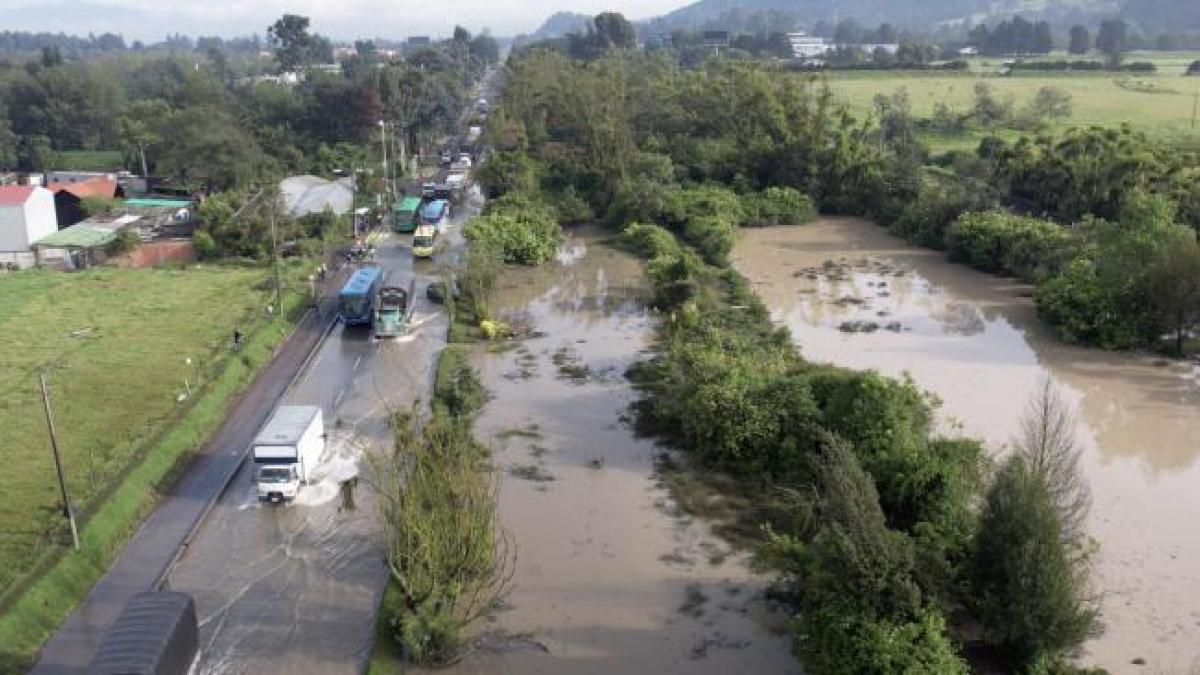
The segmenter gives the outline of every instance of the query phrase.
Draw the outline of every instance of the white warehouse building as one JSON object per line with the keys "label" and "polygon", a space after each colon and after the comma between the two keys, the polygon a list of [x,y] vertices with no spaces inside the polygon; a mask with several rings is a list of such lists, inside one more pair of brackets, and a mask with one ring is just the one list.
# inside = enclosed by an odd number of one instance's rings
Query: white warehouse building
{"label": "white warehouse building", "polygon": [[0,266],[14,265],[20,268],[30,267],[36,262],[32,247],[35,242],[56,232],[58,228],[54,196],[50,190],[40,186],[19,185],[15,186],[0,186]]}
{"label": "white warehouse building", "polygon": [[810,36],[803,32],[793,32],[786,35],[792,50],[793,57],[799,59],[822,57],[835,46],[822,37]]}

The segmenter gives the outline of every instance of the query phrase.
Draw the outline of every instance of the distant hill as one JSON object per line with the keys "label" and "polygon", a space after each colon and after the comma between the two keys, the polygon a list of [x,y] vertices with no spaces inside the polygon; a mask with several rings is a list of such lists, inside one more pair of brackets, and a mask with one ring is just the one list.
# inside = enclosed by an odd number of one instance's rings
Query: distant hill
{"label": "distant hill", "polygon": [[583,32],[592,19],[590,15],[579,13],[562,11],[554,14],[547,19],[534,33],[521,37],[522,42],[533,42],[561,37],[572,32]]}
{"label": "distant hill", "polygon": [[975,23],[1019,14],[1028,18],[1045,19],[1064,27],[1074,23],[1095,25],[1103,18],[1119,14],[1129,22],[1149,33],[1165,30],[1178,31],[1200,31],[1200,0],[700,0],[694,3],[657,18],[642,22],[639,27],[648,32],[725,27],[737,31],[777,30],[813,26],[820,21],[833,22],[850,17],[867,26],[886,21],[902,28],[928,27],[935,24],[969,21]]}

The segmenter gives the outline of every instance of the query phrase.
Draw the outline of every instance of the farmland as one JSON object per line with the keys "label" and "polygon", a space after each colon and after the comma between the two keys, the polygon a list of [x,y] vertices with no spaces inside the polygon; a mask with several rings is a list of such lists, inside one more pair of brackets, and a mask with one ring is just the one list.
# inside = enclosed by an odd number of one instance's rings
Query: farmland
{"label": "farmland", "polygon": [[[1193,110],[1200,87],[1200,77],[1183,77],[1183,71],[1199,54],[1170,54],[1153,58],[1131,55],[1128,60],[1150,60],[1158,67],[1158,74],[1096,73],[1027,73],[1001,75],[1001,59],[973,59],[969,72],[923,71],[879,71],[831,72],[825,77],[837,96],[862,116],[872,111],[875,94],[890,95],[902,87],[908,91],[914,115],[919,118],[930,118],[937,103],[944,103],[956,114],[967,114],[972,106],[975,84],[987,83],[999,100],[1011,99],[1017,111],[1027,105],[1041,87],[1057,87],[1071,96],[1072,113],[1069,118],[1050,123],[1050,129],[1074,126],[1117,126],[1125,122],[1154,139],[1174,144],[1194,145],[1200,142],[1200,120],[1193,124]],[[980,129],[969,129],[966,133],[951,135],[930,134],[924,138],[934,150],[973,148],[982,134]],[[1016,136],[1016,131],[1000,130],[1000,136]]]}
{"label": "farmland", "polygon": [[260,323],[268,296],[265,271],[252,268],[200,268],[185,270],[99,270],[71,274],[31,272],[0,277],[0,413],[6,469],[0,476],[0,591],[5,591],[56,542],[61,543],[62,530],[47,534],[62,523],[59,495],[37,383],[37,369],[46,368],[70,497],[85,513],[142,459],[158,434],[174,419],[198,389],[219,374],[235,324],[249,333]]}

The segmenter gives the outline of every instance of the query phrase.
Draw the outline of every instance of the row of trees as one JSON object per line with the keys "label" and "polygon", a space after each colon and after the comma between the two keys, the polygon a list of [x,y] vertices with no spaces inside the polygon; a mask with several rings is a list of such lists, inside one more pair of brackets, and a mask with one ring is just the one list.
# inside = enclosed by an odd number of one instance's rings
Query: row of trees
{"label": "row of trees", "polygon": [[[468,87],[498,55],[494,40],[466,36],[408,54],[406,59],[384,62],[364,43],[363,61],[351,63],[339,73],[309,71],[297,85],[240,81],[230,60],[214,49],[202,57],[192,54],[131,54],[98,61],[66,61],[55,59],[0,69],[0,169],[48,169],[57,151],[122,149],[128,168],[172,178],[185,186],[213,191],[237,187],[267,175],[354,168],[351,147],[361,147],[375,136],[380,119],[393,120],[411,149],[451,129],[465,105]],[[292,71],[320,58],[329,41],[309,33],[307,18],[288,15],[273,24],[269,31],[280,69]],[[347,163],[330,165],[341,157]]]}
{"label": "row of trees", "polygon": [[1063,656],[1086,635],[1095,615],[1085,591],[1086,563],[1076,501],[1058,501],[1060,484],[1075,475],[1069,450],[1048,461],[1035,444],[992,478],[978,442],[933,434],[931,405],[911,383],[807,364],[727,262],[736,228],[764,222],[801,222],[817,203],[823,210],[847,213],[897,213],[922,189],[911,137],[895,128],[885,133],[836,104],[828,91],[803,78],[767,72],[753,63],[709,60],[696,70],[682,70],[673,57],[611,49],[584,64],[554,50],[529,49],[511,59],[502,104],[490,117],[488,134],[498,151],[479,176],[491,195],[534,194],[555,205],[576,202],[622,231],[621,242],[647,259],[656,305],[663,313],[659,351],[635,376],[646,398],[641,410],[644,423],[689,451],[700,467],[736,475],[759,506],[751,532],[770,525],[759,555],[785,574],[787,594],[797,603],[796,649],[816,672],[966,672],[946,619],[967,612],[986,626],[986,638],[1013,667],[1066,671]]}

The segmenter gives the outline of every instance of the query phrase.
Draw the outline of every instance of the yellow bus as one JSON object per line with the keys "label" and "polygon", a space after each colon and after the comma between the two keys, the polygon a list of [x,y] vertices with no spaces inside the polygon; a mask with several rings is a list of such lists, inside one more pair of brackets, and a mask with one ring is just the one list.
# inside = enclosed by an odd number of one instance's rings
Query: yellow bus
{"label": "yellow bus", "polygon": [[418,227],[414,233],[412,243],[412,252],[415,257],[419,257],[428,258],[433,256],[435,244],[438,232],[436,227],[427,224],[423,224]]}

